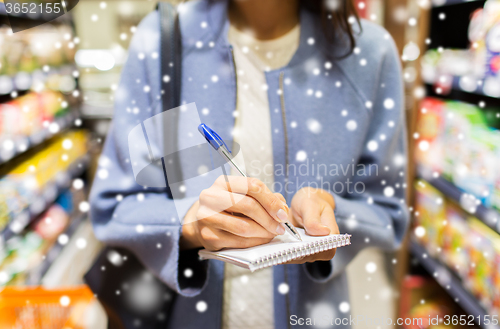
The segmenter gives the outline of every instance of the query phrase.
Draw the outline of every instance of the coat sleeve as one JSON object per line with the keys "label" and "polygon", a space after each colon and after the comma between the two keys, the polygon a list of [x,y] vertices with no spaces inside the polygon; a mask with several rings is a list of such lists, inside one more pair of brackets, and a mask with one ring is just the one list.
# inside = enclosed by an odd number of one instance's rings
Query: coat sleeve
{"label": "coat sleeve", "polygon": [[314,279],[320,281],[327,281],[343,271],[349,263],[363,248],[376,247],[388,251],[396,250],[400,246],[408,227],[409,217],[405,197],[406,192],[407,156],[407,137],[403,95],[403,87],[400,63],[395,45],[391,39],[390,46],[384,54],[381,66],[372,108],[372,121],[356,168],[365,168],[366,170],[354,176],[351,186],[360,183],[356,192],[340,196],[331,191],[335,201],[335,216],[341,233],[352,234],[350,246],[339,248],[334,258],[329,262],[317,262],[305,265],[308,273]]}
{"label": "coat sleeve", "polygon": [[[134,127],[155,114],[160,93],[159,16],[157,12],[153,12],[144,19],[138,27],[131,41],[127,60],[122,72],[120,82],[115,94],[115,108],[114,117],[103,148],[103,152],[100,158],[90,197],[91,205],[91,217],[96,237],[108,245],[124,247],[133,252],[145,266],[177,293],[187,296],[193,296],[199,293],[206,282],[208,262],[199,260],[197,250],[187,251],[180,251],[179,244],[181,229],[179,218],[183,218],[186,212],[178,213],[173,200],[168,197],[165,188],[149,188],[138,185],[135,181],[128,148],[128,134]],[[193,274],[187,277],[182,274],[186,268],[191,269]]]}

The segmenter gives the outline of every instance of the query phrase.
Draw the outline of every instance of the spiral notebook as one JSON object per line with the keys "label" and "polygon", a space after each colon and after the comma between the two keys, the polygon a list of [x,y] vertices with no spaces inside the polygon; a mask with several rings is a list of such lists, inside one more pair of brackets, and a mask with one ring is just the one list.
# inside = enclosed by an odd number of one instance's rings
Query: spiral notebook
{"label": "spiral notebook", "polygon": [[289,261],[323,251],[345,246],[350,244],[350,234],[339,234],[324,236],[308,236],[302,228],[296,228],[303,241],[297,241],[288,234],[275,237],[272,241],[266,244],[244,249],[225,249],[213,252],[205,249],[199,251],[199,256],[203,259],[215,259],[224,261],[253,271],[267,267],[285,263]]}

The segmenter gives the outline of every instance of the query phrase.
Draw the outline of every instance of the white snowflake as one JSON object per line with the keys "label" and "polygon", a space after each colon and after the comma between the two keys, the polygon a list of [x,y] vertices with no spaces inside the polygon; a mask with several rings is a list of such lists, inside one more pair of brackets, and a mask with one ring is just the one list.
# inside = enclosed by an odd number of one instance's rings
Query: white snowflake
{"label": "white snowflake", "polygon": [[369,151],[373,152],[377,150],[378,148],[378,143],[374,140],[372,140],[368,142],[367,147]]}
{"label": "white snowflake", "polygon": [[62,234],[58,236],[58,243],[61,245],[65,245],[69,242],[69,238],[68,235],[64,234]]}
{"label": "white snowflake", "polygon": [[296,161],[301,162],[305,161],[307,158],[307,153],[305,151],[301,150],[296,153]]}
{"label": "white snowflake", "polygon": [[279,294],[280,293],[284,295],[288,293],[289,291],[289,285],[286,283],[281,283],[278,287]]}
{"label": "white snowflake", "polygon": [[309,130],[314,133],[317,134],[321,132],[322,128],[322,126],[320,122],[315,119],[311,119],[313,118],[306,120],[306,124]]}
{"label": "white snowflake", "polygon": [[59,302],[61,305],[61,306],[65,307],[69,306],[71,301],[69,297],[65,295],[63,296],[61,296]]}
{"label": "white snowflake", "polygon": [[414,231],[414,232],[417,237],[421,238],[425,235],[426,231],[426,229],[422,226],[417,226]]}
{"label": "white snowflake", "polygon": [[389,110],[394,108],[395,104],[393,99],[389,98],[388,98],[386,99],[385,99],[383,104],[385,108]]}
{"label": "white snowflake", "polygon": [[87,243],[86,239],[85,239],[81,237],[77,239],[75,244],[78,249],[82,249],[86,248],[87,244]]}
{"label": "white snowflake", "polygon": [[84,213],[89,211],[90,207],[89,203],[87,201],[83,201],[81,202],[80,202],[79,206],[79,210]]}
{"label": "white snowflake", "polygon": [[405,156],[401,155],[402,154],[397,154],[394,158],[394,164],[399,167],[400,166],[402,166],[406,161],[406,160]]}
{"label": "white snowflake", "polygon": [[377,265],[373,262],[368,262],[365,266],[365,270],[369,273],[374,273],[377,269]]}
{"label": "white snowflake", "polygon": [[357,124],[355,120],[350,120],[346,123],[346,127],[349,131],[353,131],[357,129]]}
{"label": "white snowflake", "polygon": [[78,178],[74,180],[72,184],[73,188],[77,189],[78,190],[82,189],[84,185],[84,183],[82,179]]}
{"label": "white snowflake", "polygon": [[205,312],[207,310],[208,306],[206,302],[204,301],[198,301],[196,304],[196,310],[201,313]]}
{"label": "white snowflake", "polygon": [[390,186],[386,186],[388,187],[385,187],[383,192],[386,197],[390,197],[394,196],[395,192],[394,188]]}
{"label": "white snowflake", "polygon": [[209,169],[207,166],[203,165],[199,166],[197,171],[199,175],[203,175],[207,173],[208,173]]}
{"label": "white snowflake", "polygon": [[423,140],[419,142],[418,146],[420,150],[425,152],[426,151],[428,150],[430,146],[428,141],[424,140]]}
{"label": "white snowflake", "polygon": [[193,274],[193,273],[192,269],[188,268],[186,268],[183,273],[185,274],[183,275],[187,278],[191,278]]}
{"label": "white snowflake", "polygon": [[350,304],[349,303],[344,301],[339,304],[339,309],[342,313],[346,313],[349,312],[350,308]]}
{"label": "white snowflake", "polygon": [[336,315],[335,306],[328,302],[321,302],[317,304],[311,306],[311,312],[308,318],[315,319],[319,319],[315,324],[314,328],[331,328],[331,325],[330,321],[325,321],[325,319],[335,319]]}

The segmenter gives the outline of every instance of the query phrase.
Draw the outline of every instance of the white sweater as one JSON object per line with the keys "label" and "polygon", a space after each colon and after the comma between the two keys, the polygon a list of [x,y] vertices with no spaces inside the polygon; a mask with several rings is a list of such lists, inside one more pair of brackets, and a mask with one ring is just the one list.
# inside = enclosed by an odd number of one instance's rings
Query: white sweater
{"label": "white sweater", "polygon": [[[277,39],[266,41],[255,40],[250,34],[238,31],[234,27],[230,27],[228,37],[233,49],[237,73],[237,106],[235,114],[235,125],[233,133],[234,142],[241,146],[240,163],[242,154],[246,171],[250,177],[259,178],[273,191],[274,173],[271,124],[266,82],[264,72],[286,66],[299,46],[300,30],[298,25],[285,35]],[[222,329],[274,329],[273,284],[273,271],[271,267],[252,273],[245,269],[226,263],[225,268]]]}

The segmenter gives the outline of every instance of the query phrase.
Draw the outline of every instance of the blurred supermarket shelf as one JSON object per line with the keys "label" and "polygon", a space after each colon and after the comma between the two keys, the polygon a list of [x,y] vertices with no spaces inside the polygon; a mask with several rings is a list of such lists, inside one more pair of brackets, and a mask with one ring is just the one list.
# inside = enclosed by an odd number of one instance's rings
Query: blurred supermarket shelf
{"label": "blurred supermarket shelf", "polygon": [[32,221],[52,204],[63,191],[71,186],[72,179],[81,175],[86,168],[90,160],[90,155],[85,155],[72,163],[67,170],[59,172],[56,176],[53,181],[45,185],[41,190],[36,199],[31,202],[30,203],[29,207],[20,212],[7,226],[0,234],[0,246],[11,237],[23,231]]}
{"label": "blurred supermarket shelf", "polygon": [[481,1],[479,0],[432,0],[432,3],[433,7],[439,7],[443,6],[460,4],[470,2]]}
{"label": "blurred supermarket shelf", "polygon": [[[27,280],[26,284],[31,285],[39,285],[42,278],[47,272],[51,266],[54,261],[58,258],[64,248],[67,244],[67,241],[62,240],[60,241],[55,241],[54,245],[48,250],[44,257],[43,261],[37,266],[30,271]],[[70,219],[70,222],[68,226],[62,234],[66,236],[70,240],[80,226],[88,217],[86,214],[80,214]]]}
{"label": "blurred supermarket shelf", "polygon": [[[496,88],[485,86],[484,80],[471,76],[464,75],[464,76],[441,75],[438,77],[437,75],[434,79],[430,78],[426,78],[424,82],[429,85],[433,85],[436,93],[439,94],[446,94],[450,89],[457,90],[469,93],[474,93],[480,95],[492,97],[500,97],[500,88]],[[499,85],[494,87],[500,87]]]}
{"label": "blurred supermarket shelf", "polygon": [[497,210],[488,208],[472,195],[465,192],[447,180],[441,177],[440,175],[420,166],[417,170],[418,172],[418,176],[428,182],[447,197],[458,204],[468,213],[474,216],[480,220],[495,231],[500,233],[500,214]]}
{"label": "blurred supermarket shelf", "polygon": [[486,329],[500,328],[500,326],[488,325],[484,325],[483,320],[488,313],[485,310],[479,303],[464,287],[461,280],[457,277],[445,266],[428,254],[425,248],[415,241],[411,239],[410,244],[410,250],[413,256],[417,258],[419,262],[436,280],[461,307],[469,314],[474,316],[476,321],[480,318],[481,322],[480,323],[476,322],[480,327]]}
{"label": "blurred supermarket shelf", "polygon": [[113,108],[113,104],[98,104],[100,105],[89,104],[85,101],[81,106],[80,110],[83,119],[112,119],[114,110]]}
{"label": "blurred supermarket shelf", "polygon": [[102,243],[98,241],[94,235],[90,220],[83,220],[55,260],[51,264],[48,270],[41,280],[41,284],[48,289],[64,286],[69,286],[83,283],[83,276],[92,265],[94,261],[103,247]]}
{"label": "blurred supermarket shelf", "polygon": [[5,163],[14,157],[25,152],[34,147],[77,124],[80,116],[79,111],[73,110],[63,116],[55,118],[53,122],[52,122],[43,129],[29,136],[20,136],[10,139],[3,139],[1,148],[0,149],[0,165]]}
{"label": "blurred supermarket shelf", "polygon": [[424,77],[424,83],[426,84],[429,95],[458,100],[479,105],[483,102],[485,106],[491,107],[492,106],[500,107],[500,84],[496,84],[493,80],[490,84],[486,83],[484,79],[479,79],[475,77],[466,75],[462,76],[442,75],[436,76]]}
{"label": "blurred supermarket shelf", "polygon": [[61,77],[57,84],[58,84],[57,89],[64,92],[71,92],[76,86],[74,79],[78,77],[79,75],[78,69],[73,65],[65,65],[57,68],[45,66],[32,72],[26,72],[22,71],[17,73],[14,75],[0,75],[0,95],[7,95],[13,92],[21,92],[26,91],[32,88],[36,90],[46,83],[51,77],[56,75]]}

